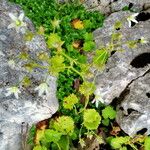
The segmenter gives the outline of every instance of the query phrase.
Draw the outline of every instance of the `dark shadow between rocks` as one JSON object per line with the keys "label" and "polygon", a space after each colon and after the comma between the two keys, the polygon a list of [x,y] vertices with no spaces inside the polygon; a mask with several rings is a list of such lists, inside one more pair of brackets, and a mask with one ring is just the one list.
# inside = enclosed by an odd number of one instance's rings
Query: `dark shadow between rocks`
{"label": "dark shadow between rocks", "polygon": [[[127,86],[124,90],[124,92],[123,90],[119,97],[114,98],[111,103],[112,106],[116,107],[121,104],[121,103],[130,92],[130,90]],[[123,110],[123,107],[119,108]]]}
{"label": "dark shadow between rocks", "polygon": [[146,12],[148,13],[142,12],[140,13],[139,14],[136,18],[136,19],[138,22],[141,21],[146,21],[150,19],[150,13]]}
{"label": "dark shadow between rocks", "polygon": [[150,64],[150,53],[144,53],[140,55],[139,55],[133,59],[131,63],[130,64],[132,67],[137,68],[142,68],[149,64]]}
{"label": "dark shadow between rocks", "polygon": [[150,93],[146,93],[146,95],[149,99],[150,97]]}
{"label": "dark shadow between rocks", "polygon": [[131,108],[129,108],[130,109],[127,109],[128,114],[129,116],[132,112],[137,111]]}
{"label": "dark shadow between rocks", "polygon": [[[138,22],[141,21],[146,21],[150,19],[150,13],[146,12],[148,13],[142,12],[140,13],[139,14],[136,18],[136,19]],[[136,23],[132,22],[131,26],[133,27]]]}
{"label": "dark shadow between rocks", "polygon": [[136,133],[142,135],[143,135],[147,132],[147,128],[144,128],[140,130]]}

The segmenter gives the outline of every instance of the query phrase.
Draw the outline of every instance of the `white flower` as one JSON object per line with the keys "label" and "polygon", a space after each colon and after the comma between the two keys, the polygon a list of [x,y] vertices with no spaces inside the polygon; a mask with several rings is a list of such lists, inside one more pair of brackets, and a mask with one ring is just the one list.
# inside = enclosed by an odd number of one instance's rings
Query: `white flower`
{"label": "white flower", "polygon": [[140,43],[143,44],[147,44],[149,42],[146,38],[142,37],[141,36]]}
{"label": "white flower", "polygon": [[38,91],[38,95],[41,96],[42,96],[45,92],[47,96],[49,93],[49,88],[47,84],[48,83],[42,83],[37,87],[36,86],[35,91]]}
{"label": "white flower", "polygon": [[98,107],[100,102],[103,103],[104,103],[104,100],[100,97],[102,96],[96,96],[92,102],[93,104],[94,102],[97,109]]}
{"label": "white flower", "polygon": [[4,95],[8,96],[12,94],[14,94],[14,95],[16,98],[17,100],[19,98],[18,94],[22,93],[21,92],[18,87],[17,87],[13,86],[15,87],[10,87],[6,89],[7,91],[8,92]]}
{"label": "white flower", "polygon": [[136,17],[137,17],[139,13],[136,13],[132,15],[127,18],[128,24],[129,22],[129,27],[131,27],[131,22],[138,23],[137,19],[136,21]]}
{"label": "white flower", "polygon": [[22,13],[18,16],[20,17],[16,17],[14,14],[10,13],[9,14],[10,19],[11,17],[12,22],[8,27],[8,29],[13,28],[15,28],[18,33],[20,29],[20,27],[23,27],[24,26],[25,28],[26,24],[27,23],[23,22],[24,17],[24,13]]}
{"label": "white flower", "polygon": [[8,62],[8,66],[12,69],[16,68],[15,67],[15,63],[14,60],[9,60]]}

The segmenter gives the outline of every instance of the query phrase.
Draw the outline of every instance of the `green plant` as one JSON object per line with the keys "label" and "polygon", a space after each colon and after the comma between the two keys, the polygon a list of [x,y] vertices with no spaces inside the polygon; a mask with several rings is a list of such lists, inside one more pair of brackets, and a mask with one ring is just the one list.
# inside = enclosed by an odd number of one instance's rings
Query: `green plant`
{"label": "green plant", "polygon": [[[34,60],[28,53],[22,52],[19,55],[20,60],[25,60],[28,62],[23,66],[31,72],[36,68],[39,68],[47,71],[47,75],[52,75],[58,77],[57,84],[58,82],[57,92],[57,96],[59,100],[60,106],[58,111],[58,115],[50,120],[48,129],[37,129],[36,132],[34,144],[34,150],[42,150],[51,149],[68,150],[75,147],[79,143],[82,147],[86,146],[86,139],[89,138],[90,140],[95,139],[101,144],[103,143],[103,137],[99,133],[99,128],[108,132],[105,126],[111,127],[111,125],[116,115],[116,111],[110,106],[105,107],[99,103],[95,105],[91,102],[93,94],[96,88],[95,81],[98,72],[105,68],[105,66],[112,52],[119,51],[123,51],[122,44],[126,44],[130,48],[136,47],[138,43],[145,43],[144,39],[131,41],[122,42],[122,34],[117,30],[122,27],[122,23],[119,20],[114,26],[114,30],[111,36],[110,42],[106,45],[102,45],[97,50],[94,40],[92,32],[95,28],[102,27],[105,16],[97,12],[89,12],[79,3],[71,3],[59,4],[56,0],[49,1],[51,0],[10,0],[21,5],[29,18],[31,18],[38,30],[36,34],[44,35],[47,42],[47,46],[52,51],[40,52]],[[136,149],[135,143],[140,141],[142,143],[140,140],[136,141],[127,136],[122,137],[109,137],[108,142],[113,149],[126,149],[126,145]],[[35,89],[39,91],[39,97],[44,93],[48,94],[48,85],[45,78],[37,88]],[[27,87],[32,83],[30,77],[26,77],[19,83]],[[34,34],[28,31],[25,33],[25,40],[32,40]],[[79,79],[78,88],[73,88],[74,79]],[[88,53],[92,55],[91,61],[87,61]],[[96,69],[96,75],[91,72],[90,67]],[[134,19],[134,15],[127,20],[130,22]],[[97,96],[95,96],[94,102],[97,103]],[[43,61],[47,65],[45,66],[41,65]],[[145,140],[145,144],[147,147],[147,140]],[[12,94],[15,94],[14,90]],[[144,137],[141,138],[143,141]]]}
{"label": "green plant", "polygon": [[83,120],[83,125],[89,130],[96,130],[98,127],[100,123],[101,119],[101,117],[98,112],[97,113],[95,109],[87,109],[84,111]]}
{"label": "green plant", "polygon": [[116,115],[116,111],[110,106],[106,106],[102,111],[102,115],[104,119],[103,118],[102,123],[107,126],[108,126],[110,122],[110,119],[113,119],[111,120],[115,119]]}

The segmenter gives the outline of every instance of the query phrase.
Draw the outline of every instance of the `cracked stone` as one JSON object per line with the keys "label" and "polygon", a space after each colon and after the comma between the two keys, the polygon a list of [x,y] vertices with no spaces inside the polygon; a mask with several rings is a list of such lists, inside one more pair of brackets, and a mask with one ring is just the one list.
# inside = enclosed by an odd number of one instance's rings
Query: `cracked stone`
{"label": "cracked stone", "polygon": [[85,1],[84,3],[87,8],[91,10],[96,10],[101,12],[105,14],[111,14],[113,12],[117,12],[121,10],[125,7],[128,7],[137,12],[138,11],[142,11],[143,9],[145,10],[149,8],[150,8],[150,4],[149,0],[141,0],[143,1],[139,0],[116,0],[118,1],[110,0],[87,0],[89,1]]}
{"label": "cracked stone", "polygon": [[[146,129],[146,133],[145,134],[149,135],[150,133],[150,98],[148,95],[149,92],[150,94],[150,71],[143,76],[139,78],[130,84],[128,88],[129,88],[129,94],[126,95],[124,99],[118,107],[117,117],[117,121],[120,126],[128,135],[133,136],[137,133],[143,129]],[[123,109],[118,109],[121,108]]]}
{"label": "cracked stone", "polygon": [[[11,21],[11,20],[8,14],[10,13],[15,13],[19,14],[22,12],[21,8],[16,5],[10,3],[5,0],[1,0],[0,3],[0,73],[0,132],[0,139],[1,143],[0,146],[0,150],[18,150],[22,149],[22,142],[25,142],[25,139],[21,139],[26,135],[26,132],[22,132],[22,124],[25,124],[24,128],[25,131],[28,130],[31,125],[45,119],[49,118],[57,111],[58,107],[58,102],[56,96],[56,78],[52,76],[47,76],[47,82],[50,88],[50,92],[47,98],[38,97],[38,95],[34,90],[36,86],[38,86],[47,75],[46,71],[40,69],[36,69],[35,72],[30,73],[22,67],[25,62],[23,61],[17,61],[19,60],[14,58],[21,52],[26,51],[30,51],[31,58],[35,58],[38,52],[47,51],[46,44],[44,39],[45,38],[39,35],[36,35],[34,27],[31,21],[25,16],[24,20],[27,24],[27,29],[35,34],[34,38],[30,41],[24,41],[24,33],[17,33],[15,29],[9,29],[7,28]],[[33,85],[26,89],[22,87],[21,90],[22,93],[19,95],[19,99],[17,99],[12,95],[8,97],[5,96],[6,88],[17,84],[24,76],[28,76],[32,79]],[[14,59],[16,63],[15,67],[11,68],[8,64],[9,59]]]}
{"label": "cracked stone", "polygon": [[[147,134],[150,134],[148,114],[150,114],[149,109],[149,99],[146,95],[146,92],[149,93],[149,74],[142,78],[143,75],[147,73],[150,68],[150,50],[149,43],[143,45],[139,43],[136,48],[131,49],[126,46],[123,43],[122,48],[125,50],[121,52],[117,51],[110,57],[103,72],[99,74],[96,80],[96,84],[97,88],[95,92],[96,95],[100,95],[103,100],[105,104],[110,104],[112,101],[116,103],[120,103],[121,102],[116,100],[119,99],[122,92],[126,90],[127,86],[131,84],[132,89],[126,99],[121,99],[124,101],[121,105],[125,110],[129,108],[134,109],[133,114],[127,116],[123,116],[121,110],[118,111],[118,119],[117,120],[122,129],[128,134],[132,136],[139,130],[143,128],[148,128]],[[105,20],[104,27],[95,31],[94,32],[94,37],[98,47],[101,45],[106,45],[110,40],[110,36],[112,33],[113,26],[115,22],[119,20],[124,20],[133,13],[120,11],[112,14]],[[150,27],[150,19],[145,21],[138,21],[140,22],[129,29],[127,20],[123,25],[123,28],[116,32],[121,32],[123,36],[123,42],[131,40],[137,40],[144,36],[150,42],[150,33],[149,35],[150,30],[149,25]]]}
{"label": "cracked stone", "polygon": [[[106,104],[111,104],[112,100],[119,96],[120,94],[130,82],[143,74],[149,69],[149,65],[147,64],[142,68],[136,68],[131,65],[131,62],[138,56],[144,53],[150,53],[150,49],[148,44],[143,45],[139,44],[138,44],[137,48],[131,49],[129,49],[126,45],[122,45],[122,48],[125,49],[123,52],[118,52],[120,51],[115,52],[109,59],[106,66],[105,70],[97,77],[97,87],[96,94],[100,94],[100,93]],[[104,27],[95,31],[94,32],[95,41],[97,44],[97,48],[101,45],[106,45],[110,40],[110,36],[112,33],[114,23],[118,20],[122,20],[126,18],[133,13],[127,12],[116,12],[111,15],[105,20]],[[139,22],[138,24],[131,28],[128,27],[128,23],[127,22],[124,24],[124,28],[120,30],[123,36],[123,44],[125,41],[132,40],[137,40],[141,38],[143,36],[148,39],[149,42],[150,38],[149,31],[150,20],[143,22]]]}
{"label": "cracked stone", "polygon": [[121,9],[127,6],[133,8],[131,9],[135,11],[139,11],[143,10],[144,6],[147,7],[148,7],[149,3],[150,3],[149,0],[119,0],[115,2],[114,2],[111,4],[112,12],[117,11],[123,10]]}

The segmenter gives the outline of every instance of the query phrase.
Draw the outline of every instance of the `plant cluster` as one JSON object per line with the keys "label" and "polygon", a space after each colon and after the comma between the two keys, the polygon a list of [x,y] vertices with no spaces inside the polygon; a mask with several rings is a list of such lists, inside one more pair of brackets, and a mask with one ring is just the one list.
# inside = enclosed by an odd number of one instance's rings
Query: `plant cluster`
{"label": "plant cluster", "polygon": [[[97,50],[92,31],[99,27],[102,27],[103,23],[105,17],[98,12],[88,12],[79,2],[60,4],[54,0],[10,0],[21,5],[29,18],[31,18],[37,29],[37,34],[44,35],[47,42],[47,46],[51,50],[46,52],[45,51],[38,53],[36,60],[32,59],[28,53],[20,52],[19,56],[20,60],[27,60],[27,63],[23,66],[31,72],[35,69],[38,68],[45,70],[48,75],[52,75],[58,77],[58,82],[57,94],[60,104],[58,112],[50,120],[48,125],[44,125],[40,128],[31,128],[31,138],[28,140],[34,144],[34,150],[46,150],[50,149],[55,150],[68,150],[73,148],[86,147],[87,139],[91,141],[96,140],[100,145],[108,143],[114,149],[126,150],[128,145],[129,147],[137,150],[137,144],[145,143],[145,147],[149,147],[149,138],[144,136],[138,136],[134,138],[130,138],[129,136],[118,136],[121,131],[119,127],[113,125],[116,114],[115,109],[111,106],[104,106],[101,102],[103,101],[100,95],[93,95],[96,88],[95,81],[98,72],[104,69],[107,61],[113,52],[119,51],[123,51],[122,44],[126,44],[128,47],[132,48],[136,47],[138,43],[145,43],[146,41],[143,37],[139,40],[129,41],[122,43],[122,34],[118,31],[122,26],[122,22],[116,22],[111,36],[110,41],[107,45],[101,45]],[[49,91],[49,88],[45,78],[39,86],[34,89],[39,92],[39,96],[47,95]],[[31,79],[27,76],[19,83],[27,87],[31,84]],[[13,86],[13,89],[8,89],[9,93],[7,94],[17,94],[17,99],[20,92],[19,88]],[[26,30],[25,39],[30,41],[34,38],[34,34]],[[132,21],[136,22],[134,16],[128,17],[129,26]],[[92,73],[90,68],[96,68],[96,73]],[[101,131],[106,132],[107,139],[101,133]],[[90,54],[92,57],[89,61],[87,56]],[[112,129],[110,134],[108,128]],[[43,62],[48,65],[42,65]],[[36,134],[33,133],[36,129]]]}

